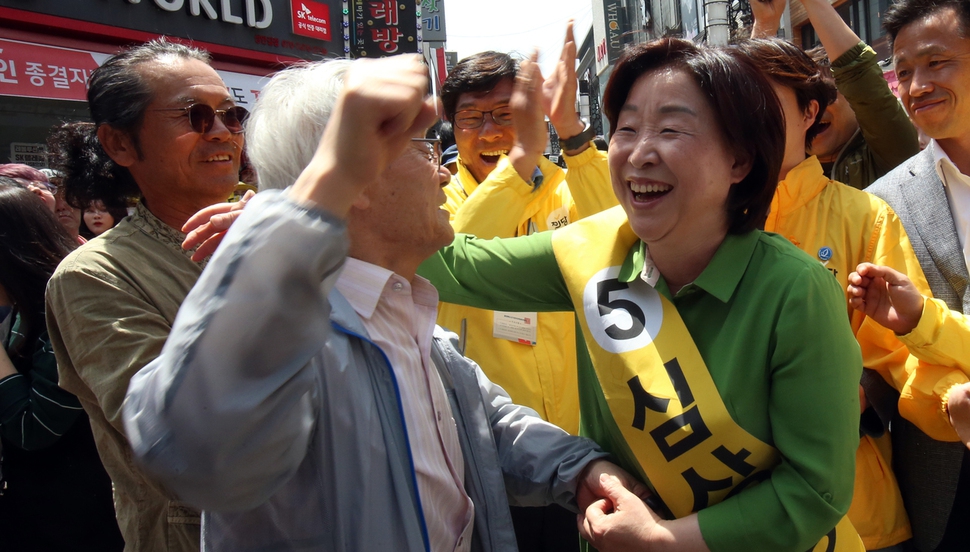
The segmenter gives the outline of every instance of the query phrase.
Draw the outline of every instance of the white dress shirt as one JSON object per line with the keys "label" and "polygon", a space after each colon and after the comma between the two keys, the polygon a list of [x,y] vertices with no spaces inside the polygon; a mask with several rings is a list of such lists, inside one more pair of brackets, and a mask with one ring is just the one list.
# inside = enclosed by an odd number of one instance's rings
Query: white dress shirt
{"label": "white dress shirt", "polygon": [[431,343],[437,314],[438,294],[434,287],[425,279],[415,275],[413,286],[402,277],[384,268],[352,258],[348,258],[335,286],[359,315],[372,341],[378,345],[388,357],[399,387],[410,446],[417,477],[417,484],[432,551],[470,551],[474,514],[474,506],[464,489],[464,463],[455,423],[444,387],[430,357]]}
{"label": "white dress shirt", "polygon": [[963,251],[965,261],[970,268],[970,177],[964,174],[955,166],[946,153],[935,140],[931,140],[928,147],[932,148],[937,173],[943,183],[958,238]]}

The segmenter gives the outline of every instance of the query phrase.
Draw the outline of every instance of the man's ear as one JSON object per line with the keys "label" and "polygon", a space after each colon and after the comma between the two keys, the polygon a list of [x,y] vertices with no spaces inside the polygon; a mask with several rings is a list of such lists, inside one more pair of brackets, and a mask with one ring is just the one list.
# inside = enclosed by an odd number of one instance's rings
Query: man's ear
{"label": "man's ear", "polygon": [[108,124],[101,124],[97,130],[97,135],[102,147],[111,159],[120,166],[128,168],[141,158],[140,157],[132,139],[127,132],[119,129]]}
{"label": "man's ear", "polygon": [[369,194],[372,190],[372,186],[369,186],[360,192],[354,201],[351,205],[351,209],[362,211],[369,209],[371,199]]}
{"label": "man's ear", "polygon": [[810,102],[803,114],[803,127],[806,132],[815,122],[817,116],[818,116],[820,108],[819,104],[817,100],[810,100]]}

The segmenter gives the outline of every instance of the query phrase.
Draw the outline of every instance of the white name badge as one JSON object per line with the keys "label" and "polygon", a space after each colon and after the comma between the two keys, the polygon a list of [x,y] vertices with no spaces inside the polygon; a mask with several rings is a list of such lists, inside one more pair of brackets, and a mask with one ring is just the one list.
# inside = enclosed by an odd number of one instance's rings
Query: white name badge
{"label": "white name badge", "polygon": [[523,344],[536,346],[537,334],[537,312],[512,312],[494,311],[493,322],[493,338],[504,339]]}

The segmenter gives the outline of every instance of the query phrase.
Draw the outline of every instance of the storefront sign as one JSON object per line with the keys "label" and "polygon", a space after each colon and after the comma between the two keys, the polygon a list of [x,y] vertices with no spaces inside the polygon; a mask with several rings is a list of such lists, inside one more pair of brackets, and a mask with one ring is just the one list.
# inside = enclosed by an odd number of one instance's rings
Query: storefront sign
{"label": "storefront sign", "polygon": [[601,74],[609,66],[613,64],[619,59],[624,43],[624,33],[629,30],[623,7],[620,0],[593,1],[593,27],[596,58],[595,62],[597,74]]}
{"label": "storefront sign", "polygon": [[[247,26],[259,29],[264,29],[270,26],[273,20],[273,13],[272,4],[267,0],[244,0],[244,7],[234,15],[233,11],[234,7],[232,0],[219,0],[217,5],[213,6],[210,0],[154,0],[154,4],[164,11],[177,12],[187,8],[190,14],[197,17],[203,14],[211,20],[220,19],[225,22],[239,25],[243,24],[242,10],[246,17],[245,22]],[[126,0],[131,4],[139,4],[143,0]],[[259,14],[257,17],[257,4],[259,8]]]}
{"label": "storefront sign", "polygon": [[414,0],[351,0],[351,14],[354,31],[352,38],[352,48],[359,57],[381,57],[403,53],[416,53],[418,44],[417,37],[417,5]]}
{"label": "storefront sign", "polygon": [[[107,54],[62,48],[4,39],[0,39],[0,95],[79,101],[87,101],[87,80],[91,72],[108,58]],[[225,83],[229,94],[238,105],[250,108],[267,78],[227,71],[217,71]]]}
{"label": "storefront sign", "polygon": [[[342,46],[338,48],[328,43],[334,32],[329,14],[339,17],[343,5],[340,0],[316,0],[304,2],[297,0],[0,0],[0,6],[30,13],[29,22],[41,23],[50,28],[50,32],[82,30],[91,33],[110,32],[110,27],[133,30],[154,35],[164,35],[246,50],[309,59],[318,59],[331,53],[330,48],[342,52]],[[315,18],[328,20],[327,25],[307,19],[305,23],[312,24],[310,28],[296,26],[295,11],[302,10],[303,3]],[[326,6],[327,10],[320,11],[315,6]]]}
{"label": "storefront sign", "polygon": [[290,0],[292,17],[293,33],[299,35],[326,41],[331,40],[331,29],[330,10],[328,5],[308,0]]}
{"label": "storefront sign", "polygon": [[9,162],[16,163],[25,164],[35,168],[44,168],[49,167],[47,152],[47,145],[40,143],[35,143],[13,142],[10,146],[10,155]]}
{"label": "storefront sign", "polygon": [[445,12],[444,0],[420,0],[420,14],[423,42],[446,42]]}
{"label": "storefront sign", "polygon": [[[97,68],[107,55],[6,40],[0,39],[0,95],[71,100],[86,100],[87,81],[91,71]],[[102,59],[94,59],[97,55]]]}

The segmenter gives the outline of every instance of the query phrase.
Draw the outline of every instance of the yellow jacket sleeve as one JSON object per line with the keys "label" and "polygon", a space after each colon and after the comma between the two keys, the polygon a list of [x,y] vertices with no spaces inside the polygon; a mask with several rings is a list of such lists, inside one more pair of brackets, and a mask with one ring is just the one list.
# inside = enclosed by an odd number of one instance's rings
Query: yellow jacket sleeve
{"label": "yellow jacket sleeve", "polygon": [[[958,437],[949,422],[949,417],[942,409],[942,398],[953,384],[967,382],[967,376],[958,369],[932,362],[927,362],[913,355],[903,342],[892,332],[855,310],[852,315],[854,328],[858,328],[856,334],[862,351],[864,366],[880,373],[884,379],[900,392],[898,407],[900,414],[934,439],[945,441],[957,441]],[[930,295],[929,287],[908,238],[897,215],[886,205],[874,226],[871,242],[871,255],[867,255],[873,263],[890,267],[907,274],[922,294]]]}
{"label": "yellow jacket sleeve", "polygon": [[608,163],[607,153],[599,151],[592,145],[576,156],[563,155],[567,165],[566,180],[572,200],[571,215],[573,221],[581,219],[618,205],[618,201],[612,188]]}
{"label": "yellow jacket sleeve", "polygon": [[556,189],[564,179],[564,173],[559,167],[541,157],[539,167],[543,175],[543,182],[537,189],[521,178],[507,157],[503,155],[495,168],[482,183],[477,183],[469,171],[459,161],[459,169],[445,189],[447,198],[445,209],[451,213],[451,222],[455,232],[471,234],[484,239],[511,237],[528,234],[528,221],[543,207],[556,200],[555,195]]}
{"label": "yellow jacket sleeve", "polygon": [[923,361],[961,370],[965,374],[970,376],[970,323],[966,315],[949,309],[945,303],[937,299],[924,295],[924,307],[919,323],[913,331],[899,338],[914,355]]}

